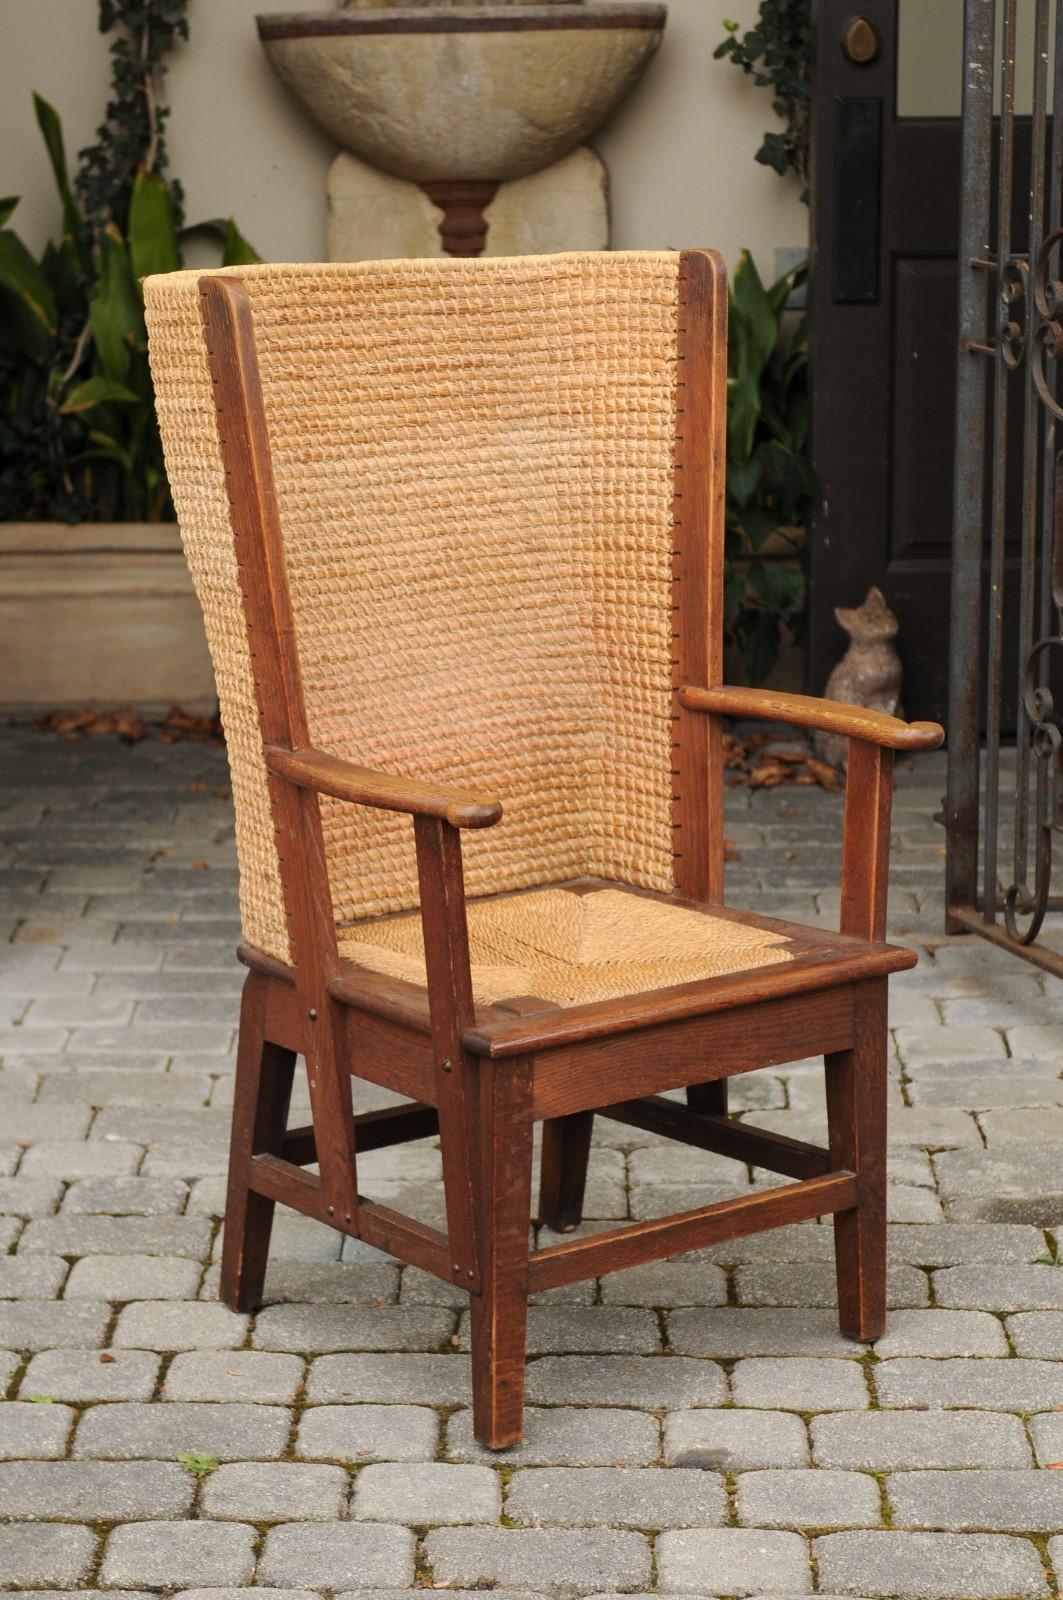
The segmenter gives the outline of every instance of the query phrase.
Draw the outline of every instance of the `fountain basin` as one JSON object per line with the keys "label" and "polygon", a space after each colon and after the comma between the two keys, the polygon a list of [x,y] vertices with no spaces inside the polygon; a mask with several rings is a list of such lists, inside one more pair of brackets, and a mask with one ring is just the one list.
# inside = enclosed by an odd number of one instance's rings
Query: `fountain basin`
{"label": "fountain basin", "polygon": [[342,146],[385,173],[421,184],[461,179],[507,182],[546,168],[589,138],[636,82],[659,45],[667,7],[638,0],[477,0],[462,5],[439,0],[391,6],[358,4],[341,11],[269,14],[257,18],[259,37],[277,76]]}

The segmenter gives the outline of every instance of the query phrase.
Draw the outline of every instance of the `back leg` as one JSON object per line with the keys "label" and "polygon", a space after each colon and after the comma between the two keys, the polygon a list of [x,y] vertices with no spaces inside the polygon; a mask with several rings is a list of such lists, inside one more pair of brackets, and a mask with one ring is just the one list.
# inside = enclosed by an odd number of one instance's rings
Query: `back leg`
{"label": "back leg", "polygon": [[234,1311],[252,1311],[261,1303],[275,1202],[248,1188],[250,1160],[255,1153],[281,1153],[287,1125],[296,1054],[264,1039],[264,1024],[268,977],[251,971],[244,983],[238,1044],[220,1290],[221,1300]]}
{"label": "back leg", "polygon": [[571,1231],[581,1223],[594,1117],[592,1110],[546,1120],[543,1124],[539,1213],[542,1220],[556,1232]]}
{"label": "back leg", "polygon": [[709,1115],[724,1116],[728,1115],[728,1083],[726,1078],[702,1083],[689,1085],[686,1090],[687,1104],[690,1110]]}

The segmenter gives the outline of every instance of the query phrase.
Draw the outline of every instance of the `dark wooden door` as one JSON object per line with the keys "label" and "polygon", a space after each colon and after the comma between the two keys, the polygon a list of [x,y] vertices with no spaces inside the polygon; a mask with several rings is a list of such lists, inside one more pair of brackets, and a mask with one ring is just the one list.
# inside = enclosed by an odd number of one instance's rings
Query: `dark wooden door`
{"label": "dark wooden door", "polygon": [[[834,607],[859,605],[871,583],[879,584],[900,621],[899,649],[904,663],[904,709],[908,716],[943,719],[947,704],[949,583],[956,344],[956,259],[959,220],[960,124],[958,117],[902,117],[897,114],[898,0],[819,0],[813,102],[813,236],[810,286],[813,448],[823,496],[810,537],[809,675],[812,692],[820,693],[847,640],[833,617]],[[860,61],[847,54],[846,36],[856,17],[866,19],[878,41],[873,59]],[[865,31],[851,40],[858,56],[868,54],[870,35]]]}

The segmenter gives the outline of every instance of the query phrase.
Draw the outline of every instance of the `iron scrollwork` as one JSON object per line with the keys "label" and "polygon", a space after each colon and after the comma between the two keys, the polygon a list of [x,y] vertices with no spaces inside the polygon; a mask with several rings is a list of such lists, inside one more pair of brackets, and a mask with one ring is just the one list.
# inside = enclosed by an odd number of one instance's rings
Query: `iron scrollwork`
{"label": "iron scrollwork", "polygon": [[[1063,649],[1063,637],[1051,636],[1039,641],[1031,650],[1024,668],[1023,701],[1031,726],[1031,749],[1044,770],[1047,804],[1038,826],[1035,884],[1033,894],[1026,885],[1013,884],[1006,892],[1004,906],[1006,927],[1010,938],[1023,945],[1029,945],[1037,938],[1048,907],[1053,855],[1053,832],[1063,832],[1063,723],[1056,712],[1052,693],[1047,684],[1039,682],[1043,658],[1049,650]],[[1020,930],[1017,919],[1020,915],[1032,918],[1025,930]]]}

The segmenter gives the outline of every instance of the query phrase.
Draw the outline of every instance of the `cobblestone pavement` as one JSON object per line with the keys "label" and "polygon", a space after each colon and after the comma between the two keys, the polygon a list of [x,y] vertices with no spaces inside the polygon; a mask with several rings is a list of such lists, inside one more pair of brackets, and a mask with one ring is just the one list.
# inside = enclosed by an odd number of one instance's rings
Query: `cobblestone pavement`
{"label": "cobblestone pavement", "polygon": [[[396,1595],[418,1584],[545,1594],[830,1595],[952,1597],[1055,1596],[1063,1580],[1062,1472],[1063,1394],[1063,1284],[1054,1229],[1063,1222],[1063,1010],[1055,981],[979,942],[942,939],[941,758],[901,765],[896,813],[891,933],[921,946],[921,964],[892,987],[890,1330],[871,1352],[836,1334],[829,1227],[806,1224],[542,1296],[531,1312],[526,1443],[491,1457],[470,1438],[465,1315],[450,1288],[289,1213],[278,1217],[266,1307],[255,1320],[229,1313],[215,1299],[237,995],[235,872],[224,752],[195,744],[68,743],[17,727],[3,731],[0,807],[0,1249],[0,1588],[237,1594],[253,1582],[285,1592]],[[818,791],[728,792],[732,898],[775,913],[829,923],[836,914],[840,798]],[[599,1123],[585,1227],[692,1206],[766,1175],[605,1121]],[[735,1081],[735,1105],[767,1127],[808,1139],[823,1134],[821,1068],[803,1062]],[[428,1142],[364,1159],[364,1188],[427,1216],[440,1215],[439,1152]]]}

